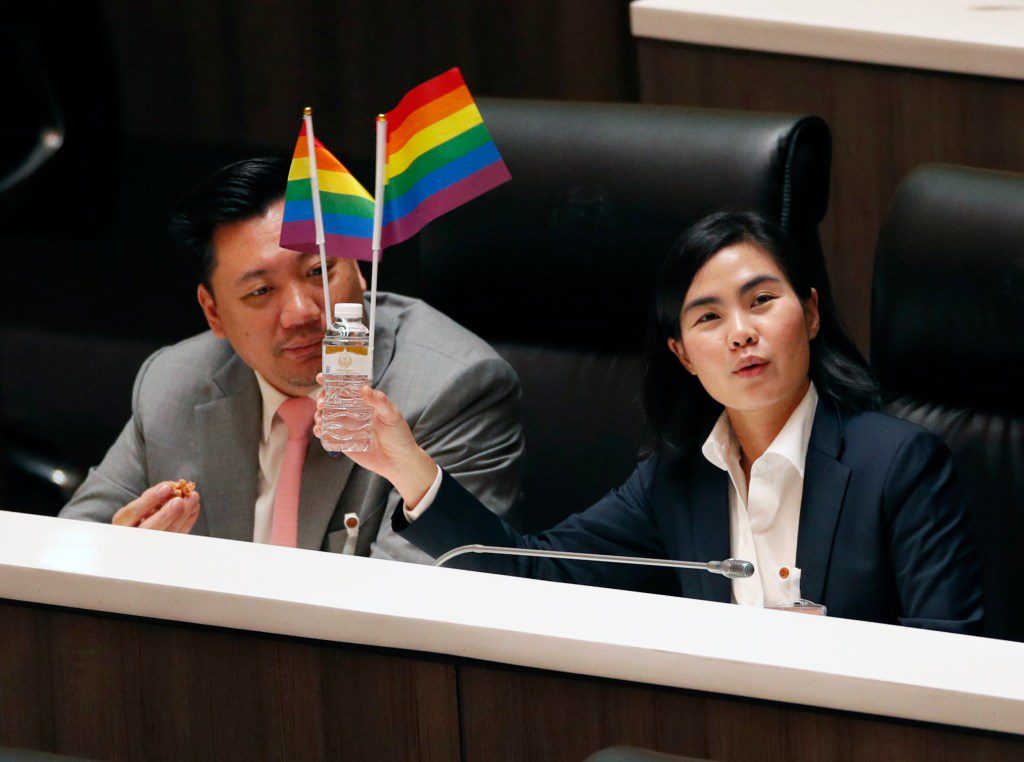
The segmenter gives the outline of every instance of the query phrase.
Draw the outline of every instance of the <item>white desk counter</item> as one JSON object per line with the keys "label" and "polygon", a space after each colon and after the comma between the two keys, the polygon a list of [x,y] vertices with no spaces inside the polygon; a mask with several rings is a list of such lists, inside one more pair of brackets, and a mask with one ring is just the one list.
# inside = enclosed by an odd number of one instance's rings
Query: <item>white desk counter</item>
{"label": "white desk counter", "polygon": [[636,0],[630,5],[633,36],[713,46],[1024,80],[1024,0]]}
{"label": "white desk counter", "polygon": [[300,637],[453,655],[522,666],[1018,734],[1024,733],[1024,644],[752,609],[737,606],[520,579],[235,542],[0,512],[0,598]]}

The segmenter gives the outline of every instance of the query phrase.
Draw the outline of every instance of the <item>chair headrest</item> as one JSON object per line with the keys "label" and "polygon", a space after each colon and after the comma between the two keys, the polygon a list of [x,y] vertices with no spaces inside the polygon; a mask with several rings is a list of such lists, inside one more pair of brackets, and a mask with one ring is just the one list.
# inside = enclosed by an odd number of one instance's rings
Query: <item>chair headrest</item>
{"label": "chair headrest", "polygon": [[1001,409],[1023,410],[1019,369],[1024,367],[1024,175],[944,165],[930,165],[916,169],[899,187],[881,232],[875,260],[872,303],[872,359],[884,389],[891,392],[924,396],[943,402]]}
{"label": "chair headrest", "polygon": [[822,260],[816,229],[827,208],[831,135],[826,124],[818,118],[621,104],[596,104],[480,99],[478,107],[512,175],[512,181],[434,222],[421,232],[419,244],[424,296],[428,301],[490,339],[543,339],[546,332],[556,331],[559,342],[592,346],[612,339],[634,341],[640,334],[648,310],[656,272],[673,241],[689,226],[709,213],[724,209],[758,209],[776,218],[818,263]]}

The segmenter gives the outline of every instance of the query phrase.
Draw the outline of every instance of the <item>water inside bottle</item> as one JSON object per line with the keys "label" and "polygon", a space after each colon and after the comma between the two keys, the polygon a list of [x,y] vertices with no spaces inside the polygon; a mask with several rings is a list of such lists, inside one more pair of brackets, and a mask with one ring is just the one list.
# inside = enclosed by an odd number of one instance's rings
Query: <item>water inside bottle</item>
{"label": "water inside bottle", "polygon": [[326,450],[336,452],[366,452],[370,447],[373,424],[373,410],[362,401],[361,389],[370,383],[369,335],[365,326],[359,320],[338,320],[326,333],[323,344],[324,400],[321,443]]}

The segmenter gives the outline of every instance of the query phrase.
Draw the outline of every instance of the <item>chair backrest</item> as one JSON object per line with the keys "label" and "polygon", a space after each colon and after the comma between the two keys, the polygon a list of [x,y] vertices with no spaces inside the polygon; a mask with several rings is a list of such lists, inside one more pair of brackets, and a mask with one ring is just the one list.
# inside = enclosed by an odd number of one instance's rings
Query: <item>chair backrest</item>
{"label": "chair backrest", "polygon": [[887,412],[915,422],[942,436],[953,451],[960,480],[977,529],[990,636],[1024,640],[1024,582],[1016,571],[1024,546],[1024,402],[1020,369],[1024,367],[1024,175],[932,164],[915,170],[899,187],[882,230],[876,254],[872,303],[872,359],[887,398]]}
{"label": "chair backrest", "polygon": [[754,209],[769,214],[781,223],[825,277],[817,227],[827,208],[831,142],[827,125],[818,118],[663,107],[480,99],[479,107],[514,180],[431,224],[418,235],[423,298],[493,343],[518,372],[522,384],[527,453],[521,508],[523,527],[534,532],[587,505],[630,474],[645,438],[639,399],[642,371],[639,354],[656,273],[673,240],[701,217],[721,209]]}

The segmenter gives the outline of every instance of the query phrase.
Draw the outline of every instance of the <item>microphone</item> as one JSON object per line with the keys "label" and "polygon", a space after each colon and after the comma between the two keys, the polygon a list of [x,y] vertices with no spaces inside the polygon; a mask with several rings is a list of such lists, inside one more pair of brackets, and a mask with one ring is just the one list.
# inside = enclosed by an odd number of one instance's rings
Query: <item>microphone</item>
{"label": "microphone", "polygon": [[751,562],[732,558],[721,561],[697,562],[600,554],[493,546],[472,544],[454,548],[436,559],[433,565],[438,567],[459,556],[470,553],[549,558],[567,560],[602,562],[702,570],[723,575],[727,578],[748,578],[753,575],[755,568]]}
{"label": "microphone", "polygon": [[730,558],[720,562],[715,561],[707,562],[708,570],[719,573],[728,578],[748,578],[752,576],[755,570],[754,566],[751,562],[738,559]]}

